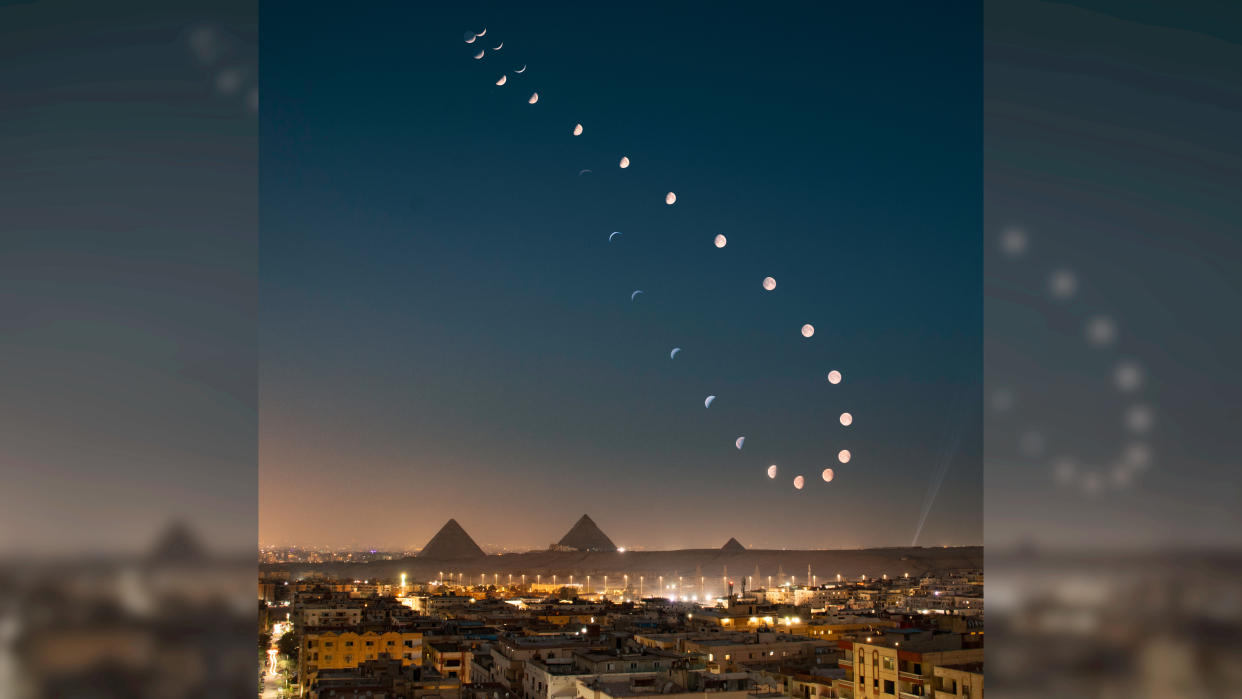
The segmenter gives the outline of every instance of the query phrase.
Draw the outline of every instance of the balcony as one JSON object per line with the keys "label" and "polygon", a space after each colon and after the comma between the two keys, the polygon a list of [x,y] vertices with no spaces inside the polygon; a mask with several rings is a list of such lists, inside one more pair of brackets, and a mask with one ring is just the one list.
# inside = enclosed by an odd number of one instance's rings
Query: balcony
{"label": "balcony", "polygon": [[905,671],[899,671],[897,673],[899,680],[909,682],[922,684],[924,681],[923,675]]}
{"label": "balcony", "polygon": [[851,668],[852,670],[853,664],[853,659],[848,659],[842,658],[837,661],[839,666],[845,668]]}

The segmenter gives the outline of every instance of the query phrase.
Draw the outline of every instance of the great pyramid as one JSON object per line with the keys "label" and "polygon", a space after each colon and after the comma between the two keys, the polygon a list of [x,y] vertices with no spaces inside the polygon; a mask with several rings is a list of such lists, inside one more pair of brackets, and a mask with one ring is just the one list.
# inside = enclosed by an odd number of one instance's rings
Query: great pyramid
{"label": "great pyramid", "polygon": [[584,514],[569,531],[558,543],[558,547],[582,551],[613,552],[617,550],[615,545],[599,528],[588,515]]}
{"label": "great pyramid", "polygon": [[719,549],[723,552],[730,553],[744,552],[747,549],[735,538],[731,538]]}
{"label": "great pyramid", "polygon": [[435,560],[459,560],[481,558],[487,556],[484,552],[466,532],[455,519],[450,519],[439,531],[423,548],[419,553],[417,557]]}

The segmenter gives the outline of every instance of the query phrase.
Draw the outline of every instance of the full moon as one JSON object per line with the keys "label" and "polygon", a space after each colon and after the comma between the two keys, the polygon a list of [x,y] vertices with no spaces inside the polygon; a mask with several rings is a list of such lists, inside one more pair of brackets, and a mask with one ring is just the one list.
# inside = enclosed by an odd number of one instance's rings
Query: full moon
{"label": "full moon", "polygon": [[774,463],[767,468],[767,474],[770,479],[775,479],[778,468]]}
{"label": "full moon", "polygon": [[830,383],[835,385],[840,383],[842,379],[842,374],[836,370],[831,370],[828,375],[827,378]]}
{"label": "full moon", "polygon": [[718,248],[722,248],[726,246],[727,242],[727,238],[722,234],[717,234],[714,239],[714,245]]}
{"label": "full moon", "polygon": [[794,478],[793,483],[794,487],[799,490],[803,488],[804,482],[804,477],[801,475],[799,475]]}
{"label": "full moon", "polygon": [[848,426],[852,424],[852,415],[847,412],[840,414],[840,423],[844,426]]}
{"label": "full moon", "polygon": [[849,450],[841,450],[838,455],[838,459],[840,463],[844,464],[849,462],[851,458],[851,454]]}
{"label": "full moon", "polygon": [[835,476],[833,468],[825,468],[822,473],[822,477],[825,482],[831,482]]}
{"label": "full moon", "polygon": [[630,164],[630,159],[624,155],[620,160],[619,167],[623,169],[628,168]]}
{"label": "full moon", "polygon": [[763,279],[762,283],[763,289],[770,291],[775,289],[776,285],[776,280],[772,277],[768,276]]}
{"label": "full moon", "polygon": [[813,326],[810,324],[805,324],[801,329],[801,333],[803,337],[808,338],[812,337],[815,331]]}

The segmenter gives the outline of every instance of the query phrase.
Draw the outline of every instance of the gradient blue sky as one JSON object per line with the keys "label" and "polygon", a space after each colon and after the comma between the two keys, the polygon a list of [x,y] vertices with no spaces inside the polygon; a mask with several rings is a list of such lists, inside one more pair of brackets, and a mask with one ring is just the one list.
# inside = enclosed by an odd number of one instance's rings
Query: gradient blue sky
{"label": "gradient blue sky", "polygon": [[[481,543],[511,547],[546,546],[587,511],[620,546],[717,546],[733,535],[749,546],[818,548],[910,544],[929,485],[946,458],[950,467],[918,543],[981,543],[981,71],[979,6],[769,4],[744,10],[701,3],[521,7],[473,3],[451,10],[393,3],[349,10],[265,3],[261,53],[260,542],[419,546],[453,516]],[[506,48],[477,62],[461,34],[487,27],[486,45]],[[530,69],[497,88],[496,78],[524,64]],[[844,371],[844,384],[828,386],[828,369]],[[841,448],[854,451],[850,465],[834,463]],[[826,465],[838,471],[832,485],[818,479]],[[797,334],[806,321],[818,328],[810,341]],[[836,422],[844,409],[856,417],[848,430]],[[808,487],[796,492],[789,479],[805,473]],[[776,292],[760,290],[765,275],[778,279]],[[717,232],[730,239],[723,251],[710,244]],[[782,470],[774,482],[762,472],[772,462]]]}

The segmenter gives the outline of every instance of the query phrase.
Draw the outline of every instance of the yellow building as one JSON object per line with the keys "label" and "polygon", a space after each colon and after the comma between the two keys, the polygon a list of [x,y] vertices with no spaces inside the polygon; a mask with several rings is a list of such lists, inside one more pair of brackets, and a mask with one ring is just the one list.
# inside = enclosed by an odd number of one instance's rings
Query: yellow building
{"label": "yellow building", "polygon": [[319,670],[354,668],[365,661],[377,659],[380,654],[387,654],[390,658],[400,659],[403,666],[422,663],[422,632],[380,629],[346,628],[319,628],[307,627],[303,632],[298,675],[304,687],[310,684]]}
{"label": "yellow building", "polygon": [[864,617],[823,617],[813,619],[801,630],[796,632],[815,638],[820,638],[826,640],[835,640],[853,637],[880,629],[895,628],[899,625],[892,620]]}

